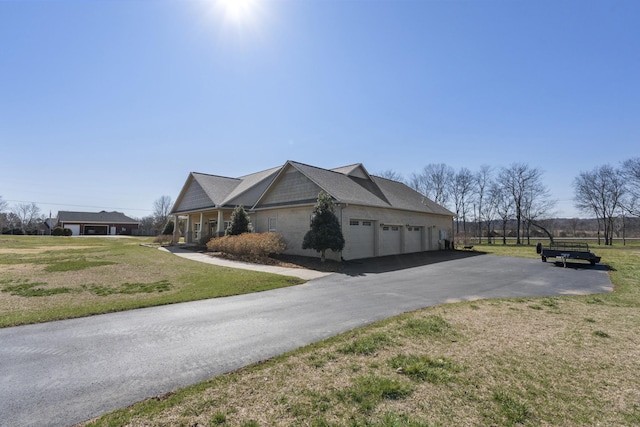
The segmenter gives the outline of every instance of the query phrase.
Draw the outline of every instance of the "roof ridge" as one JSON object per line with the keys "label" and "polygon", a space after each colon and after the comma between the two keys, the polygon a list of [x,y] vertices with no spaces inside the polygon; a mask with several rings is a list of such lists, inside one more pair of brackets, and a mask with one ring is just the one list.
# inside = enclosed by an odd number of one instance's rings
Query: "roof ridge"
{"label": "roof ridge", "polygon": [[195,174],[213,177],[220,178],[236,180],[240,180],[242,178],[237,178],[219,175],[192,171],[191,174]]}

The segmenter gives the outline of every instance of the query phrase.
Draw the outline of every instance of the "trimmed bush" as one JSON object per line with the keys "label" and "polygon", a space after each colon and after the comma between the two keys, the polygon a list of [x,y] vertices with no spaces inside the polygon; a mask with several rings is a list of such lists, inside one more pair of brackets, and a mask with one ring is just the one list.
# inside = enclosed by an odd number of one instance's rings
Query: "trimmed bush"
{"label": "trimmed bush", "polygon": [[56,227],[52,230],[51,235],[56,236],[71,236],[72,234],[72,230],[68,228],[64,228],[57,226],[59,227]]}
{"label": "trimmed bush", "polygon": [[238,256],[264,258],[272,254],[281,254],[286,248],[286,244],[281,235],[277,233],[270,232],[268,233],[246,233],[239,235],[229,235],[221,237],[213,238],[207,243],[208,250]]}

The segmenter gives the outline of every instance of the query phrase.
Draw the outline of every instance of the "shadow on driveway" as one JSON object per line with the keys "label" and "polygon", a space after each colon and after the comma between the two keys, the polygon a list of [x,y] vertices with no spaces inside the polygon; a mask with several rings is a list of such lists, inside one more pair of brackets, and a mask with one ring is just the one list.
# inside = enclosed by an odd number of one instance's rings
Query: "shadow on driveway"
{"label": "shadow on driveway", "polygon": [[369,273],[382,273],[396,271],[438,263],[485,255],[485,252],[475,251],[446,250],[448,251],[432,251],[364,259],[349,261],[344,261],[339,272],[351,276],[358,276],[365,275]]}

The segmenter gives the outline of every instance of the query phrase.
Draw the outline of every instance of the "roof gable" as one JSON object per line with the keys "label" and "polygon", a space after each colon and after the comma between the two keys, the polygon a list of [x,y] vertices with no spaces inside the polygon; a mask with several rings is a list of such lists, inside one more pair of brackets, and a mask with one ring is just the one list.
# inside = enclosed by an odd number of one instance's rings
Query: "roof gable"
{"label": "roof gable", "polygon": [[315,202],[319,193],[323,188],[318,185],[305,174],[296,168],[291,162],[287,162],[281,169],[257,202],[254,207],[266,207],[291,204],[297,204]]}
{"label": "roof gable", "polygon": [[345,175],[353,177],[371,180],[371,177],[362,164],[358,163],[353,165],[345,166],[333,169],[331,170]]}
{"label": "roof gable", "polygon": [[242,182],[238,179],[218,176],[194,172],[191,172],[184,185],[170,213],[178,213],[196,209],[209,208],[213,208],[222,204],[226,197]]}

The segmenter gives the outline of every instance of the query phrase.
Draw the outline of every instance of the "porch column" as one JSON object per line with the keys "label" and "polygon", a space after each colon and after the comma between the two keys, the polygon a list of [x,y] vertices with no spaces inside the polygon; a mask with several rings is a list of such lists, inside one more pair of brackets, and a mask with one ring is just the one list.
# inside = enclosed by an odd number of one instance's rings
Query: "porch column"
{"label": "porch column", "polygon": [[224,223],[223,216],[224,218],[223,212],[222,210],[218,210],[217,230],[217,237],[221,237],[224,233]]}
{"label": "porch column", "polygon": [[179,242],[180,235],[179,230],[179,217],[177,214],[173,216],[174,226],[172,241],[172,245],[177,245]]}
{"label": "porch column", "polygon": [[198,242],[199,244],[204,235],[204,212],[201,212],[200,215],[200,229],[198,237]]}
{"label": "porch column", "polygon": [[190,213],[187,217],[185,228],[185,243],[192,243],[193,238],[192,237],[192,225],[191,216]]}

